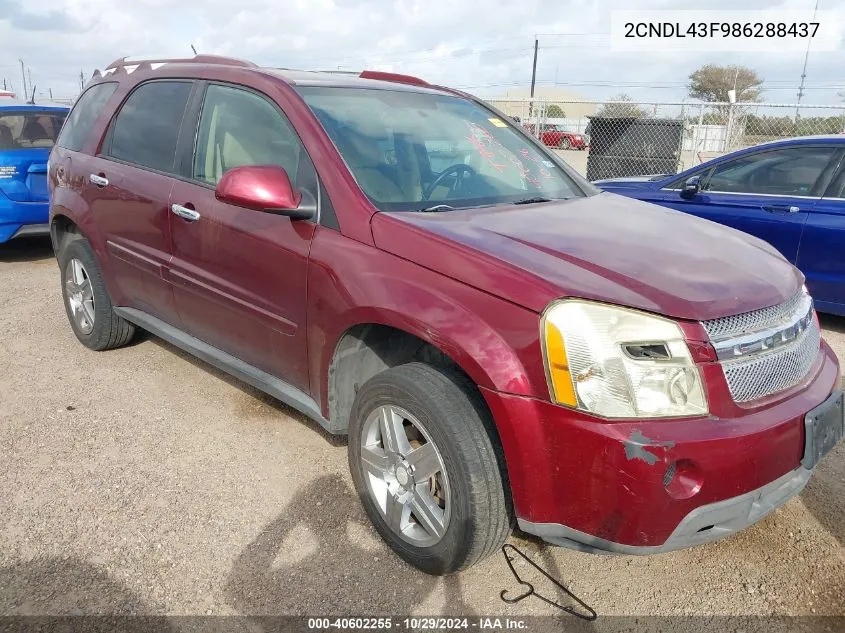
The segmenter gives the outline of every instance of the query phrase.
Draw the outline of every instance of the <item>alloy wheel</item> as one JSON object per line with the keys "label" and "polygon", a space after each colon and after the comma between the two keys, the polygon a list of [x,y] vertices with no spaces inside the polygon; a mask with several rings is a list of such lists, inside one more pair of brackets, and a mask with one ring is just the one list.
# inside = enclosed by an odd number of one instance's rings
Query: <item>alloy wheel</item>
{"label": "alloy wheel", "polygon": [[407,411],[397,406],[388,405],[377,408],[367,418],[363,427],[360,458],[367,489],[387,524],[399,537],[415,546],[431,547],[442,539],[448,527],[451,511],[451,501],[448,478],[442,456],[421,422]]}
{"label": "alloy wheel", "polygon": [[72,258],[68,263],[65,270],[65,294],[71,315],[79,331],[83,334],[90,334],[94,326],[95,312],[93,290],[89,276],[80,259]]}

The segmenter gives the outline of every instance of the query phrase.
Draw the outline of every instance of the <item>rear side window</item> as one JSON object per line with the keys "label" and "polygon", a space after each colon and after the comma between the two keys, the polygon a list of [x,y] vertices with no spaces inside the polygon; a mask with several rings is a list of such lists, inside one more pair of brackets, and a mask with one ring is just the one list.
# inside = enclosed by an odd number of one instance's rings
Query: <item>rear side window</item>
{"label": "rear side window", "polygon": [[66,116],[64,112],[51,112],[25,111],[20,112],[6,112],[0,113],[0,151],[39,148],[52,148],[58,135]]}
{"label": "rear side window", "polygon": [[190,81],[156,81],[144,84],[133,91],[120,110],[112,124],[107,154],[114,158],[158,171],[173,172],[178,136],[192,85]]}
{"label": "rear side window", "polygon": [[93,126],[108,100],[117,89],[118,83],[110,82],[95,85],[86,90],[79,98],[70,113],[57,141],[57,145],[72,151],[80,151]]}

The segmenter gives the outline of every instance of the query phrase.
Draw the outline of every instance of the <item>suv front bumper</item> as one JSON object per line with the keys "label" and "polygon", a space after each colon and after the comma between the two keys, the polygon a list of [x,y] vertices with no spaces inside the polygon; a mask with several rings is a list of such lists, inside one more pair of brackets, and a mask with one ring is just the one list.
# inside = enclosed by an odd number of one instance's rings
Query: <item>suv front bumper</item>
{"label": "suv front bumper", "polygon": [[813,471],[801,465],[805,444],[804,415],[828,399],[839,379],[839,365],[828,345],[822,344],[821,358],[807,383],[784,400],[734,419],[711,417],[680,420],[636,420],[606,421],[544,401],[481,389],[495,420],[503,446],[519,527],[554,544],[600,553],[647,554],[670,551],[713,541],[748,527],[804,489]]}
{"label": "suv front bumper", "polygon": [[523,531],[535,535],[552,544],[593,553],[609,553],[629,555],[645,555],[669,552],[719,540],[752,525],[802,491],[814,471],[801,467],[758,489],[730,499],[701,506],[693,510],[682,519],[664,544],[653,546],[634,546],[613,542],[578,531],[560,524],[534,523],[519,519],[518,524]]}

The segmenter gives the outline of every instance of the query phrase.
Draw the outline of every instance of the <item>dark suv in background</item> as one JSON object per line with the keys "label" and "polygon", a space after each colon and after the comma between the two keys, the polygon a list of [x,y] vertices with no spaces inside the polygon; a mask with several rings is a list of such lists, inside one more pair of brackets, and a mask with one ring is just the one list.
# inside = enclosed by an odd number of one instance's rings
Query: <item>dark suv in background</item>
{"label": "dark suv in background", "polygon": [[801,274],[766,243],[743,233],[666,209],[599,191],[496,110],[468,95],[403,75],[368,72],[355,76],[270,69],[233,59],[200,56],[187,60],[118,60],[95,77],[75,104],[50,159],[51,229],[61,274],[65,307],[76,338],[94,351],[126,344],[140,326],[295,407],[333,433],[349,435],[349,466],[364,508],[381,535],[399,555],[429,573],[449,573],[466,567],[501,547],[513,524],[552,543],[590,551],[648,555],[712,541],[750,525],[801,490],[819,461],[843,435],[838,361],[825,343]]}

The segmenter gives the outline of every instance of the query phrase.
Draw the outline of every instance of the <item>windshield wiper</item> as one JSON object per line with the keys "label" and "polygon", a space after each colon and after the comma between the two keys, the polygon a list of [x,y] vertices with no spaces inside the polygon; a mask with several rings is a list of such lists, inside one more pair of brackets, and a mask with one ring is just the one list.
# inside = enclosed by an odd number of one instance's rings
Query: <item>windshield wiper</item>
{"label": "windshield wiper", "polygon": [[435,212],[455,210],[455,207],[445,204],[439,204],[425,208],[419,210],[422,212]]}
{"label": "windshield wiper", "polygon": [[537,196],[535,197],[531,197],[519,200],[512,203],[512,204],[517,205],[531,204],[549,202],[553,199],[544,197]]}

